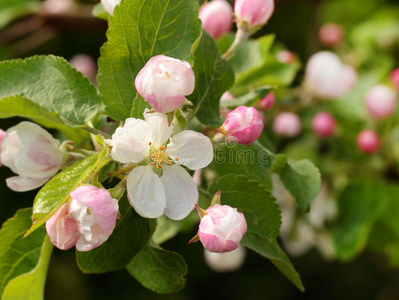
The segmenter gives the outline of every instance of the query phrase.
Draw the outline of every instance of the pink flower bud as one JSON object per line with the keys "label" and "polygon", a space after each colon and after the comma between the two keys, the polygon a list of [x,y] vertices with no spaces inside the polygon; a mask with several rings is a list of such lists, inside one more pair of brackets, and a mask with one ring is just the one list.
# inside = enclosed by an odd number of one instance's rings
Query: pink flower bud
{"label": "pink flower bud", "polygon": [[74,246],[79,239],[80,238],[80,234],[77,228],[77,224],[75,219],[69,217],[67,202],[57,210],[57,211],[46,223],[46,229],[48,234],[50,238],[51,243],[58,248],[62,250],[67,250]]}
{"label": "pink flower bud", "polygon": [[379,138],[376,132],[372,130],[364,130],[358,135],[357,140],[358,147],[362,152],[370,154],[375,153],[379,150],[380,144]]}
{"label": "pink flower bud", "polygon": [[330,114],[326,112],[319,112],[313,117],[311,125],[314,132],[318,136],[323,138],[331,136],[334,132],[336,127],[336,123],[334,117]]}
{"label": "pink flower bud", "polygon": [[34,189],[42,185],[58,172],[59,168],[63,163],[63,156],[61,151],[58,147],[59,141],[55,139],[45,130],[36,124],[24,121],[15,126],[8,129],[2,143],[1,162],[19,176],[10,177],[6,180],[8,187],[15,191],[26,191]]}
{"label": "pink flower bud", "polygon": [[398,68],[394,70],[393,70],[390,75],[390,79],[396,89],[399,90],[399,68]]}
{"label": "pink flower bud", "polygon": [[74,0],[45,0],[43,3],[43,10],[49,13],[54,14],[70,14],[73,10],[75,5]]}
{"label": "pink flower bud", "polygon": [[372,88],[366,95],[365,102],[366,108],[371,117],[378,119],[383,119],[388,117],[392,115],[395,111],[397,103],[396,97],[396,93],[392,90],[386,86],[382,85],[377,85]]}
{"label": "pink flower bud", "polygon": [[276,134],[283,137],[294,137],[298,135],[301,131],[301,125],[300,118],[296,114],[288,112],[284,112],[286,113],[281,113],[277,115],[274,121],[273,125],[273,129]]}
{"label": "pink flower bud", "polygon": [[332,47],[342,43],[345,37],[345,31],[341,25],[334,23],[329,23],[322,26],[319,32],[319,38],[322,44]]}
{"label": "pink flower bud", "polygon": [[226,205],[214,205],[206,210],[207,214],[200,221],[198,234],[201,242],[206,249],[211,252],[228,252],[237,248],[239,243],[247,230],[247,224],[243,213],[239,213],[236,209]]}
{"label": "pink flower bud", "polygon": [[0,129],[0,166],[2,166],[1,159],[2,143],[3,140],[5,136],[6,132]]}
{"label": "pink flower bud", "polygon": [[118,201],[112,198],[110,194],[106,189],[88,185],[83,185],[74,190],[70,195],[71,199],[69,203],[65,203],[46,223],[46,229],[52,243],[59,249],[65,250],[75,246],[78,251],[89,251],[105,242],[112,233],[115,226],[118,209]]}
{"label": "pink flower bud", "polygon": [[289,64],[294,63],[296,60],[296,55],[292,52],[288,50],[283,50],[279,52],[278,52],[276,57],[278,61],[282,63]]}
{"label": "pink flower bud", "polygon": [[163,113],[167,113],[176,110],[182,105],[185,100],[185,96],[190,94],[194,91],[195,79],[194,73],[188,62],[176,59],[162,55],[158,55],[150,59],[138,74],[135,80],[135,86],[139,94],[157,111]]}
{"label": "pink flower bud", "polygon": [[108,13],[108,14],[112,16],[113,14],[113,12],[116,6],[120,4],[121,0],[101,0],[102,5],[103,3],[104,8]]}
{"label": "pink flower bud", "polygon": [[256,109],[252,107],[248,108],[244,106],[239,106],[231,112],[228,115],[222,127],[221,132],[230,137],[234,137],[239,144],[248,145],[258,139],[262,132],[264,127],[260,113]]}
{"label": "pink flower bud", "polygon": [[305,85],[308,91],[315,96],[322,98],[331,99],[337,98],[345,95],[354,85],[356,83],[357,77],[355,70],[350,66],[342,64],[338,56],[332,52],[324,51],[317,53],[311,57],[306,67],[305,78]]}
{"label": "pink flower bud", "polygon": [[70,59],[70,64],[76,69],[80,72],[91,81],[95,81],[96,76],[97,72],[97,66],[95,61],[89,56],[85,54],[77,54]]}
{"label": "pink flower bud", "polygon": [[109,192],[103,188],[99,188],[89,185],[83,185],[73,191],[70,195],[72,199],[69,206],[69,215],[76,220],[78,230],[81,235],[76,244],[76,249],[79,251],[88,251],[103,244],[112,233],[115,226],[118,209],[118,201],[112,198]]}
{"label": "pink flower bud", "polygon": [[200,9],[199,13],[199,17],[202,22],[202,26],[212,37],[216,39],[229,32],[232,26],[233,20],[233,13],[232,9],[230,5],[227,1],[223,0],[213,0],[215,1],[205,3]]}
{"label": "pink flower bud", "polygon": [[273,92],[269,92],[262,100],[257,103],[257,108],[261,111],[265,111],[269,110],[274,104],[275,102],[275,97]]}
{"label": "pink flower bud", "polygon": [[246,26],[252,27],[261,26],[265,24],[270,18],[273,13],[274,9],[274,0],[235,0],[234,10],[237,20],[237,25],[240,26],[242,22],[246,22],[248,25]]}

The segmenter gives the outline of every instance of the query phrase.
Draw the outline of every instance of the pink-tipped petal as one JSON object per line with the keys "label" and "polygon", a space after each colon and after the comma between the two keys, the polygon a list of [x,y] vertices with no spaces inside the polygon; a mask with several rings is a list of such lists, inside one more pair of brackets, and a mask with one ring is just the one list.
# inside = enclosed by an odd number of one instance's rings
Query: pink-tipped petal
{"label": "pink-tipped petal", "polygon": [[51,177],[37,178],[33,178],[18,176],[14,176],[6,179],[6,183],[9,188],[14,191],[19,192],[23,192],[33,190],[45,184]]}
{"label": "pink-tipped petal", "polygon": [[46,222],[46,226],[47,234],[49,235],[51,243],[58,248],[62,250],[67,250],[74,246],[80,237],[80,234],[77,228],[77,223],[73,218],[69,218],[67,203],[66,203],[61,206],[53,216]]}

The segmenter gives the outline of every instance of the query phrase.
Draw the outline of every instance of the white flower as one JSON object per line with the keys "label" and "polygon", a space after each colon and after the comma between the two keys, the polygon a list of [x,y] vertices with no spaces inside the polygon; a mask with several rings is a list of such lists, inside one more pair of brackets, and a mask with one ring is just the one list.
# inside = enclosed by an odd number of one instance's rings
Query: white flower
{"label": "white flower", "polygon": [[32,190],[42,185],[58,172],[63,162],[63,156],[61,151],[58,147],[59,141],[55,139],[45,130],[36,124],[24,121],[15,126],[8,129],[2,142],[1,161],[2,163],[20,176],[14,176],[6,179],[8,187],[12,190],[22,192]]}
{"label": "white flower", "polygon": [[213,148],[210,139],[201,133],[189,130],[183,131],[171,137],[173,129],[168,123],[166,115],[159,113],[150,113],[144,112],[145,120],[131,118],[127,119],[124,126],[117,129],[112,138],[111,144],[112,148],[111,155],[114,160],[124,163],[141,163],[142,165],[133,169],[127,179],[127,189],[129,202],[140,216],[151,218],[156,218],[164,214],[171,219],[180,220],[184,218],[191,212],[198,200],[198,192],[197,187],[193,179],[181,165],[193,170],[203,168],[210,164],[213,158]]}

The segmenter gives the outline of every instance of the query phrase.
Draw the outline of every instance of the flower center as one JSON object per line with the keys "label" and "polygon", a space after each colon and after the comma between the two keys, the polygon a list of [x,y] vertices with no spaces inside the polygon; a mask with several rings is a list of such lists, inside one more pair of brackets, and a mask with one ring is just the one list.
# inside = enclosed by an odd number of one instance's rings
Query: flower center
{"label": "flower center", "polygon": [[149,152],[151,160],[151,165],[156,165],[157,168],[162,168],[162,163],[166,163],[170,165],[172,165],[173,161],[172,160],[168,158],[167,154],[165,152],[166,149],[165,146],[161,146],[157,148],[150,142],[149,144],[150,146]]}

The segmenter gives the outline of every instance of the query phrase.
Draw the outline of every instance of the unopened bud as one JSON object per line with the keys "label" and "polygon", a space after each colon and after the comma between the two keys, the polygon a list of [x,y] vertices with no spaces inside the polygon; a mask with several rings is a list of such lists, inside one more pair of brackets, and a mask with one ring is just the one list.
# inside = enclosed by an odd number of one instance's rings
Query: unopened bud
{"label": "unopened bud", "polygon": [[264,126],[262,121],[262,117],[256,109],[252,107],[248,108],[244,106],[240,106],[235,109],[229,113],[225,121],[220,130],[224,134],[235,139],[237,143],[245,145],[249,145],[259,138],[263,130]]}
{"label": "unopened bud", "polygon": [[274,0],[235,0],[234,11],[237,21],[237,26],[243,28],[249,29],[251,31],[255,30],[266,24],[272,15],[274,11]]}
{"label": "unopened bud", "polygon": [[232,26],[233,20],[233,13],[232,9],[230,5],[227,1],[223,0],[213,0],[215,1],[205,3],[200,9],[199,13],[199,17],[202,22],[202,26],[212,37],[216,39],[229,32]]}
{"label": "unopened bud", "polygon": [[327,46],[333,47],[343,42],[345,37],[345,31],[341,25],[334,23],[329,23],[322,26],[319,32],[319,38],[322,44],[326,45]]}
{"label": "unopened bud", "polygon": [[269,92],[262,100],[257,103],[257,108],[261,111],[266,111],[268,110],[274,105],[275,101],[275,96],[273,92]]}
{"label": "unopened bud", "polygon": [[278,115],[276,117],[273,124],[273,129],[276,134],[283,137],[294,137],[298,135],[301,131],[301,125],[300,118],[296,114],[288,112],[284,112],[286,113],[281,113]]}
{"label": "unopened bud", "polygon": [[331,136],[334,132],[336,127],[336,123],[334,117],[330,114],[326,112],[318,112],[313,118],[311,123],[312,129],[316,135],[323,138]]}
{"label": "unopened bud", "polygon": [[195,78],[193,70],[188,62],[176,59],[162,55],[158,55],[151,58],[141,70],[138,74],[135,80],[135,86],[139,94],[157,111],[163,113],[171,112],[179,108],[185,102],[185,96],[190,94],[194,91]]}
{"label": "unopened bud", "polygon": [[358,135],[357,140],[358,147],[362,152],[370,154],[376,153],[379,150],[380,144],[379,138],[376,132],[372,130],[364,130]]}
{"label": "unopened bud", "polygon": [[397,103],[396,94],[395,92],[386,86],[382,85],[377,85],[372,88],[366,95],[365,102],[366,108],[371,117],[375,119],[383,119],[388,117],[392,115],[395,111]]}

